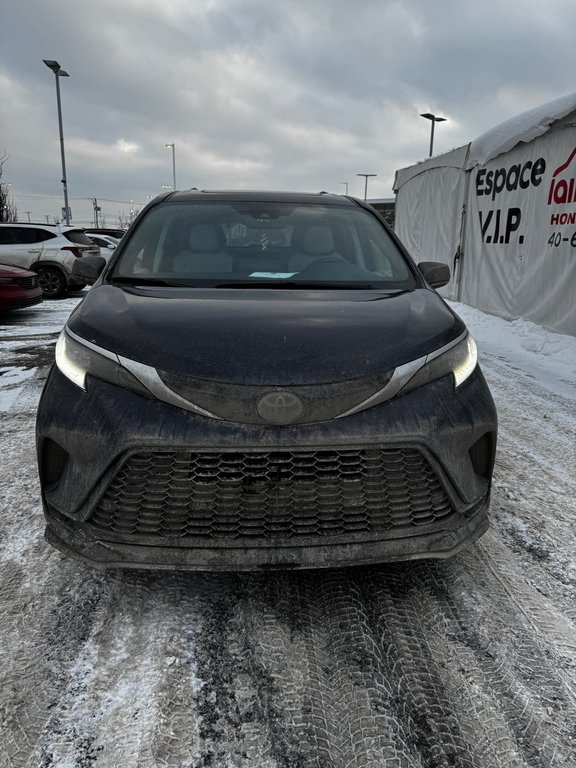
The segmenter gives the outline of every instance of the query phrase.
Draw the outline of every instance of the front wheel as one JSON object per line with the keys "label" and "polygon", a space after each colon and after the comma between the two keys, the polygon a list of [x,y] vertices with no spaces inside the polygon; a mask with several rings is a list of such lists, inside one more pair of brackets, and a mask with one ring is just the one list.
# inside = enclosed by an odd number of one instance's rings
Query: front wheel
{"label": "front wheel", "polygon": [[66,294],[67,288],[67,283],[63,274],[56,267],[40,267],[37,271],[39,279],[39,284],[42,289],[45,298],[59,298]]}

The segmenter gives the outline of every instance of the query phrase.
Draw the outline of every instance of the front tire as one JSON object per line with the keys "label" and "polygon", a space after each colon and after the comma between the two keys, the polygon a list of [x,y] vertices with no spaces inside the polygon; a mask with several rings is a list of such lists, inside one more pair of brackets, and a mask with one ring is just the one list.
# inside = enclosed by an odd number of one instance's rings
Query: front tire
{"label": "front tire", "polygon": [[65,278],[61,271],[54,267],[40,267],[37,271],[39,278],[39,284],[43,292],[44,298],[49,299],[59,298],[65,295],[67,291],[67,283]]}

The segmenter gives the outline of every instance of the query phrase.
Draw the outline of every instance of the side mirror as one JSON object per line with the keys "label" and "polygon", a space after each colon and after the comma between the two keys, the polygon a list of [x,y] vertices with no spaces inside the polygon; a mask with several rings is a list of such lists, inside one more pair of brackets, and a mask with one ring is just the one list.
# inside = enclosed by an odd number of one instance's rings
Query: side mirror
{"label": "side mirror", "polygon": [[92,285],[98,278],[106,265],[106,259],[101,256],[82,256],[73,262],[72,274],[76,277]]}
{"label": "side mirror", "polygon": [[448,265],[438,262],[418,262],[418,267],[429,286],[433,288],[439,288],[444,286],[449,283],[451,276],[450,269]]}

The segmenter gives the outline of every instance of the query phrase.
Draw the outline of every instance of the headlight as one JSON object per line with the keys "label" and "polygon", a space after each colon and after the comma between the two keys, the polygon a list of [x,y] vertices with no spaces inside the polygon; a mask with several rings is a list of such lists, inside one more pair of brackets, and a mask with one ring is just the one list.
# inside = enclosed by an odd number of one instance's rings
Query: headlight
{"label": "headlight", "polygon": [[471,375],[477,364],[477,347],[471,335],[467,334],[464,339],[451,346],[439,350],[427,356],[425,363],[403,387],[400,394],[404,394],[426,384],[453,373],[454,386],[458,387]]}
{"label": "headlight", "polygon": [[56,364],[59,370],[76,385],[84,390],[87,390],[87,377],[92,376],[118,386],[130,389],[150,397],[150,393],[126,368],[122,366],[117,355],[104,349],[85,341],[81,341],[78,337],[74,338],[64,329],[58,339],[56,346]]}

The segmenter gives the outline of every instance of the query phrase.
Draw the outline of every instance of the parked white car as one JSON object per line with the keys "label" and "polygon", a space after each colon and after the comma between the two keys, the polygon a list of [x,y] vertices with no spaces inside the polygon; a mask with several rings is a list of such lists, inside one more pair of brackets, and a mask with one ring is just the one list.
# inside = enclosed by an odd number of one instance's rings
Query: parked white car
{"label": "parked white car", "polygon": [[0,263],[18,267],[36,272],[45,298],[57,298],[64,295],[70,290],[80,290],[87,284],[72,275],[72,267],[75,261],[82,256],[101,256],[100,249],[85,234],[82,229],[69,226],[64,226],[18,222],[16,223],[0,223]]}
{"label": "parked white car", "polygon": [[103,256],[107,261],[111,256],[121,239],[108,235],[84,230],[84,234],[95,244],[101,249],[101,256]]}

